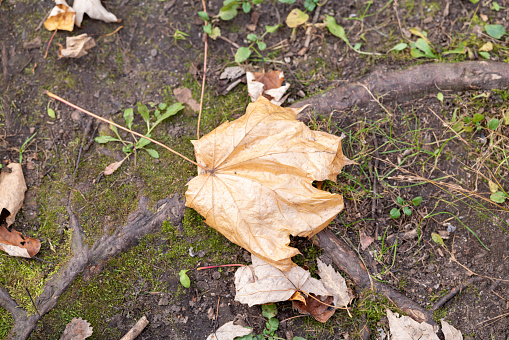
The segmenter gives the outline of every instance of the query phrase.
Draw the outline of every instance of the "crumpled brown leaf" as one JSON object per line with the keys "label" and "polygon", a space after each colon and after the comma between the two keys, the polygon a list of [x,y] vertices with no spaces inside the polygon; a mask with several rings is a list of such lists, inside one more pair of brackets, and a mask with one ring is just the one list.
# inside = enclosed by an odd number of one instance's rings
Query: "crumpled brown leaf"
{"label": "crumpled brown leaf", "polygon": [[179,87],[181,88],[175,88],[173,92],[175,97],[177,101],[188,105],[194,112],[199,111],[199,107],[200,107],[199,103],[192,97],[192,93],[190,89],[183,87]]}
{"label": "crumpled brown leaf", "polygon": [[[403,316],[399,317],[398,313],[393,313],[387,309],[387,316],[389,320],[389,324],[391,336],[390,340],[439,340],[439,337],[435,333],[438,329],[435,330],[431,325],[424,322],[420,323],[407,316]],[[441,320],[442,328],[445,338],[445,340],[464,340],[461,332],[456,329],[445,321]]]}
{"label": "crumpled brown leaf", "polygon": [[103,172],[104,175],[110,175],[114,173],[122,164],[125,160],[126,158],[123,159],[123,160],[109,164],[105,169]]}
{"label": "crumpled brown leaf", "polygon": [[113,13],[107,11],[102,5],[100,0],[74,0],[73,7],[76,12],[76,14],[74,22],[76,26],[81,27],[82,22],[84,14],[87,14],[90,18],[104,21],[109,23],[118,22],[122,21],[116,17]]}
{"label": "crumpled brown leaf", "polygon": [[324,297],[311,294],[314,297],[307,296],[304,303],[300,301],[292,300],[292,307],[300,313],[303,314],[308,314],[315,318],[318,321],[323,323],[327,322],[330,317],[334,314],[336,309],[332,307],[330,307],[333,301],[333,296],[328,296]]}
{"label": "crumpled brown leaf", "polygon": [[206,223],[221,233],[231,241],[243,247],[256,256],[284,271],[290,270],[294,266],[290,258],[300,253],[297,249],[289,247],[289,235],[309,237],[324,229],[344,207],[342,196],[313,188],[312,181],[328,179],[334,181],[344,165],[353,163],[343,155],[340,137],[317,131],[313,131],[296,119],[298,109],[278,107],[261,96],[256,102],[249,104],[245,115],[232,122],[226,122],[199,140],[193,141],[197,162],[208,170],[199,168],[198,175],[189,182],[186,194],[186,206],[194,209],[206,218]]}
{"label": "crumpled brown leaf", "polygon": [[327,265],[319,259],[317,259],[318,269],[318,273],[324,286],[330,294],[332,294],[334,298],[333,301],[334,306],[345,307],[349,305],[352,299],[347,288],[345,279],[337,272],[334,269],[331,265]]}
{"label": "crumpled brown leaf", "polygon": [[15,220],[15,216],[22,206],[27,188],[24,177],[21,165],[17,163],[9,163],[0,173],[0,225],[6,224],[7,227],[11,225]]}
{"label": "crumpled brown leaf", "polygon": [[300,300],[293,295],[297,292],[302,292],[306,294],[311,294],[320,295],[325,297],[331,295],[319,280],[312,278],[310,272],[300,267],[296,266],[292,267],[290,271],[284,272],[252,254],[252,265],[241,267],[235,272],[235,281],[236,293],[235,300],[250,306],[293,299],[294,301]]}
{"label": "crumpled brown leaf", "polygon": [[85,339],[89,337],[93,334],[93,329],[87,321],[80,318],[73,318],[71,322],[67,324],[65,329],[60,339],[61,340],[80,340]]}
{"label": "crumpled brown leaf", "polygon": [[58,53],[58,58],[66,57],[69,58],[79,58],[87,54],[88,54],[88,50],[96,46],[95,40],[91,37],[89,37],[86,33],[73,37],[66,37],[66,48],[60,45]]}
{"label": "crumpled brown leaf", "polygon": [[255,101],[262,95],[268,99],[274,104],[280,106],[287,98],[283,96],[290,86],[290,84],[286,82],[282,71],[269,71],[271,72],[256,73],[246,72],[246,76],[248,88],[248,92],[252,100]]}
{"label": "crumpled brown leaf", "polygon": [[16,256],[20,257],[31,258],[36,255],[39,251],[41,245],[39,240],[25,236],[18,232],[14,230],[10,230],[4,226],[0,226],[0,250],[4,251],[11,256]]}
{"label": "crumpled brown leaf", "polygon": [[55,7],[51,11],[47,19],[44,23],[45,28],[50,31],[57,30],[55,29],[62,30],[72,31],[74,27],[74,22],[76,14],[75,10],[67,4],[65,0],[55,0]]}
{"label": "crumpled brown leaf", "polygon": [[219,328],[213,333],[208,336],[206,340],[233,340],[237,337],[245,336],[246,335],[251,334],[253,330],[250,328],[244,327],[240,325],[234,325],[232,320],[231,322],[226,323]]}

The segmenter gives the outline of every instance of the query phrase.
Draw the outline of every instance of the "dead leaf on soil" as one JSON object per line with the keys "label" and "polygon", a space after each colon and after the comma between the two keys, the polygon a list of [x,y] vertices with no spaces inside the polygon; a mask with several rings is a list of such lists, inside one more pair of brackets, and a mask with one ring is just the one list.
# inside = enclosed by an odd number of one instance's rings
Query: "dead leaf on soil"
{"label": "dead leaf on soil", "polygon": [[27,258],[31,258],[36,255],[39,251],[41,245],[39,240],[25,236],[18,232],[14,230],[10,230],[4,226],[0,226],[0,250],[4,251],[11,256],[23,257]]}
{"label": "dead leaf on soil", "polygon": [[288,27],[293,28],[297,27],[300,25],[304,24],[309,19],[309,15],[299,9],[295,8],[288,15],[286,19],[286,23]]}
{"label": "dead leaf on soil", "polygon": [[93,329],[87,321],[80,318],[73,318],[71,322],[67,324],[65,329],[60,339],[61,340],[80,340],[85,339],[89,337],[93,334]]}
{"label": "dead leaf on soil", "polygon": [[435,333],[432,326],[424,322],[420,323],[407,316],[403,316],[399,317],[398,313],[392,313],[388,308],[386,311],[389,322],[390,331],[391,335],[391,340],[439,340],[438,336]]}
{"label": "dead leaf on soil", "polygon": [[443,320],[441,320],[442,331],[445,337],[445,340],[463,340],[463,337],[461,332],[453,327],[453,326],[449,324]]}
{"label": "dead leaf on soil", "polygon": [[246,76],[248,88],[248,92],[252,100],[255,101],[262,95],[268,99],[274,104],[280,106],[287,98],[283,96],[290,86],[290,84],[285,82],[284,73],[281,71],[272,71],[263,73],[253,72],[255,73],[247,72]]}
{"label": "dead leaf on soil", "polygon": [[51,10],[47,20],[44,23],[45,28],[50,31],[59,30],[63,30],[72,31],[74,27],[74,22],[76,14],[75,10],[67,4],[65,0],[55,0],[55,7]]}
{"label": "dead leaf on soil", "polygon": [[[434,330],[432,325],[423,322],[419,323],[407,316],[400,316],[396,313],[392,313],[389,309],[386,310],[389,321],[391,340],[439,340],[439,339],[435,332],[439,329]],[[445,321],[441,320],[442,328],[445,338],[445,340],[464,340],[461,332],[456,329]]]}
{"label": "dead leaf on soil", "polygon": [[0,173],[0,226],[5,224],[8,228],[15,220],[15,216],[22,206],[27,188],[24,177],[21,165],[17,163],[9,163]]}
{"label": "dead leaf on soil", "polygon": [[196,112],[197,111],[199,111],[199,107],[200,107],[199,103],[192,97],[192,93],[190,89],[183,87],[179,88],[175,88],[173,92],[175,97],[178,102],[183,103],[189,105],[192,110]]}
{"label": "dead leaf on soil", "polygon": [[90,37],[85,33],[74,37],[66,37],[66,48],[59,44],[58,58],[66,57],[69,58],[79,58],[87,54],[88,54],[88,50],[96,46],[94,39]]}
{"label": "dead leaf on soil", "polygon": [[292,301],[292,307],[300,313],[303,314],[308,314],[315,318],[318,321],[323,323],[327,322],[330,317],[334,314],[336,309],[329,306],[332,304],[334,297],[330,296],[323,297],[312,294],[314,298],[309,296],[305,298],[305,303],[296,300]]}
{"label": "dead leaf on soil", "polygon": [[237,337],[244,336],[253,333],[251,328],[244,327],[240,325],[233,325],[233,320],[221,326],[216,332],[210,334],[207,338],[207,340],[233,340]]}
{"label": "dead leaf on soil", "polygon": [[103,6],[99,0],[74,0],[73,7],[76,12],[75,20],[74,22],[76,26],[81,27],[82,22],[84,13],[87,14],[90,18],[104,21],[109,23],[118,22],[122,22],[112,13],[107,11]]}
{"label": "dead leaf on soil", "polygon": [[235,300],[250,306],[282,301],[293,299],[293,301],[302,300],[295,295],[296,291],[307,294],[311,293],[325,297],[331,295],[324,286],[321,281],[311,277],[309,271],[297,266],[292,267],[290,271],[284,272],[252,254],[252,265],[241,267],[235,272],[235,281],[236,293]]}
{"label": "dead leaf on soil", "polygon": [[324,286],[331,295],[333,295],[333,302],[334,306],[343,307],[347,307],[350,303],[352,299],[347,288],[345,279],[336,271],[334,269],[331,265],[327,265],[319,259],[317,259],[318,268],[319,272],[318,273]]}
{"label": "dead leaf on soil", "polygon": [[344,207],[342,196],[319,190],[312,186],[312,182],[328,179],[334,181],[344,165],[354,163],[343,155],[340,137],[323,132],[310,130],[306,125],[296,119],[297,109],[280,107],[271,103],[263,96],[255,102],[249,104],[245,115],[232,122],[226,122],[199,140],[193,141],[197,162],[207,170],[199,168],[198,175],[189,182],[186,194],[186,206],[194,209],[206,218],[206,223],[221,233],[231,241],[243,247],[251,253],[282,270],[289,270],[294,266],[290,258],[300,253],[297,249],[289,247],[289,235],[309,237],[324,229],[329,223]]}
{"label": "dead leaf on soil", "polygon": [[103,175],[110,175],[114,173],[122,164],[125,160],[126,158],[123,159],[123,160],[109,164],[105,169],[103,173],[105,174]]}
{"label": "dead leaf on soil", "polygon": [[364,231],[365,230],[361,230],[359,234],[360,238],[361,249],[364,251],[370,245],[374,242],[374,238],[370,236],[367,235]]}

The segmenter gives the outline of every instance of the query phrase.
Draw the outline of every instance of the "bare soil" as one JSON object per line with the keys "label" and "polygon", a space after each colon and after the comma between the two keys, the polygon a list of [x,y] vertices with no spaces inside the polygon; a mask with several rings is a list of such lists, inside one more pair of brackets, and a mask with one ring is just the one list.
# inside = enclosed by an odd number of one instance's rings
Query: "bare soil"
{"label": "bare soil", "polygon": [[[34,275],[42,284],[72,256],[68,231],[69,219],[64,207],[70,201],[90,244],[124,224],[142,197],[147,196],[152,210],[158,200],[185,192],[185,184],[196,169],[159,149],[160,159],[155,160],[144,153],[130,159],[111,177],[100,175],[106,165],[124,158],[120,147],[95,143],[91,140],[109,128],[45,96],[46,89],[94,113],[121,123],[124,109],[143,103],[174,103],[173,88],[189,87],[198,101],[203,71],[203,23],[196,13],[203,10],[201,1],[152,1],[113,0],[104,3],[123,23],[109,24],[85,18],[84,28],[57,33],[44,57],[52,33],[38,27],[54,3],[49,0],[0,0],[0,42],[2,69],[0,77],[0,160],[3,165],[21,160],[28,188],[24,207],[13,227],[44,242],[37,260],[11,259],[0,253],[0,285],[12,287],[12,282]],[[485,126],[489,118],[500,118],[507,112],[507,91],[494,91],[457,93],[445,92],[443,103],[434,94],[406,103],[383,102],[381,93],[369,108],[357,108],[311,121],[309,126],[336,134],[345,133],[344,152],[359,164],[346,167],[336,183],[326,182],[323,189],[344,194],[346,208],[328,227],[357,251],[375,280],[382,280],[428,310],[451,290],[472,278],[479,277],[433,313],[462,331],[465,339],[509,340],[509,203],[492,204],[488,178],[508,190],[507,139],[509,128],[501,123],[495,134]],[[144,314],[151,323],[137,339],[204,339],[218,327],[234,318],[262,334],[266,321],[259,306],[249,308],[234,301],[233,269],[193,270],[199,266],[249,262],[249,254],[205,226],[200,218],[187,210],[182,223],[164,227],[121,256],[88,267],[60,299],[56,307],[42,318],[30,339],[58,339],[73,316],[89,320],[94,328],[92,339],[120,338]],[[488,40],[497,43],[490,60],[505,61],[506,36],[497,42],[482,31],[483,20],[508,27],[506,9],[492,10],[490,1],[382,1],[368,2],[349,0],[324,2],[316,22],[323,22],[323,14],[332,15],[346,31],[352,45],[362,42],[361,51],[376,52],[382,55],[360,55],[325,29],[312,29],[309,48],[303,51],[306,29],[298,28],[295,41],[283,21],[293,8],[305,9],[301,0],[291,6],[270,0],[252,8],[259,16],[254,33],[261,35],[266,25],[283,24],[275,33],[266,36],[265,62],[254,56],[244,65],[251,70],[282,69],[290,86],[288,104],[346,82],[352,82],[375,70],[390,72],[426,62],[452,62],[470,59],[483,60],[478,49]],[[279,338],[334,339],[357,339],[365,322],[373,339],[387,339],[388,325],[384,308],[398,308],[380,296],[359,290],[349,282],[357,297],[352,306],[353,318],[341,310],[324,325],[293,311],[290,302],[278,303]],[[209,40],[203,134],[222,122],[242,114],[247,101],[247,89],[241,84],[225,97],[217,95],[220,72],[233,64],[236,48],[224,39]],[[154,136],[192,158],[197,114],[189,109],[163,123]],[[386,53],[397,43],[417,40],[407,32],[415,27],[425,30],[437,53],[456,48],[461,41],[467,42],[472,54],[450,54],[438,60],[411,57],[409,51]],[[57,59],[58,44],[65,44],[65,37],[85,33],[96,37],[97,46],[81,59]],[[247,46],[246,34],[256,18],[241,11],[233,20],[216,22],[224,37],[241,46]],[[471,116],[477,112],[486,116],[479,130],[457,134],[445,126],[456,117]],[[294,260],[314,272],[320,251],[308,240],[295,239],[291,242],[304,253]],[[391,208],[402,208],[396,197],[401,197],[412,213],[396,219],[390,217]],[[188,268],[192,288],[182,288],[177,273]],[[207,1],[207,11],[218,14],[222,1]],[[32,306],[27,296],[12,295],[26,310]],[[360,235],[373,236],[374,242],[362,251]],[[444,248],[432,240],[432,232],[444,236]],[[8,318],[0,319],[0,333],[10,327]],[[174,40],[176,29],[189,35],[183,40]],[[56,110],[56,120],[47,116],[47,105]],[[143,132],[143,123],[137,115],[134,127]],[[415,207],[410,201],[422,196],[422,203]],[[38,37],[42,45],[25,46]],[[500,6],[509,6],[508,1],[499,1]],[[23,145],[35,133],[31,142]]]}

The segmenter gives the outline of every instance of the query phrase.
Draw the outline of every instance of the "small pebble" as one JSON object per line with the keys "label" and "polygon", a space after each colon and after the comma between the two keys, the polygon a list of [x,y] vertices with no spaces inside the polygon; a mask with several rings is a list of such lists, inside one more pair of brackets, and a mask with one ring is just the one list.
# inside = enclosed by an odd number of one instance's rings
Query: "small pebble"
{"label": "small pebble", "polygon": [[151,56],[154,57],[156,56],[158,52],[157,49],[152,49],[150,52]]}

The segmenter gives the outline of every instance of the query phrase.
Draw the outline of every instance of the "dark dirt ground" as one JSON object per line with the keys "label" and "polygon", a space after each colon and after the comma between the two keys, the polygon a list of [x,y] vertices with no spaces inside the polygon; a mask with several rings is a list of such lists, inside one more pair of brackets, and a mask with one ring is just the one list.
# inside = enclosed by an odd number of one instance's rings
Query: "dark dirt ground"
{"label": "dark dirt ground", "polygon": [[[124,223],[143,195],[152,203],[174,193],[184,193],[187,180],[196,173],[194,167],[156,147],[162,157],[156,161],[143,153],[125,163],[113,176],[101,178],[100,171],[108,164],[123,157],[120,146],[92,144],[84,152],[84,146],[108,128],[71,109],[48,99],[44,94],[45,89],[102,116],[122,123],[122,111],[138,103],[174,103],[173,89],[182,86],[192,89],[195,99],[199,100],[203,63],[202,20],[195,14],[202,9],[201,1],[152,1],[113,0],[104,3],[123,23],[109,24],[85,18],[83,29],[55,34],[47,59],[43,57],[52,32],[37,28],[53,5],[51,0],[0,0],[1,97],[0,102],[0,157],[3,165],[19,161],[20,151],[28,188],[24,207],[13,228],[43,240],[38,260],[13,259],[0,253],[1,283],[22,307],[35,313],[24,291],[27,286],[36,297],[44,282],[72,255],[69,249],[68,217],[64,207],[69,198],[91,243]],[[365,109],[355,109],[311,122],[310,127],[345,135],[344,150],[359,165],[347,166],[336,183],[326,183],[324,188],[345,195],[346,208],[329,227],[358,251],[374,279],[384,281],[427,309],[455,287],[475,277],[480,277],[434,313],[437,319],[443,318],[462,331],[466,339],[509,339],[509,285],[509,269],[509,203],[494,205],[489,200],[488,177],[508,190],[507,138],[509,126],[501,124],[494,134],[482,121],[479,131],[461,133],[461,139],[442,124],[478,113],[501,120],[508,109],[508,93],[503,89],[479,97],[480,92],[446,93],[443,104],[434,95],[399,105],[391,102]],[[46,315],[32,334],[31,339],[57,339],[73,316],[89,320],[94,328],[92,339],[118,339],[144,314],[151,322],[138,339],[204,339],[220,325],[237,318],[260,334],[266,323],[259,306],[249,308],[234,301],[233,269],[194,271],[197,266],[249,262],[248,253],[208,228],[197,214],[186,210],[182,226],[163,225],[161,232],[141,240],[139,245],[109,261],[87,269],[62,296],[57,307]],[[282,69],[291,84],[289,102],[361,77],[375,69],[396,70],[425,62],[451,62],[469,59],[468,53],[440,56],[438,60],[411,58],[409,51],[386,53],[399,42],[408,42],[405,33],[414,26],[426,30],[437,54],[466,42],[476,60],[479,49],[487,40],[496,43],[490,60],[507,60],[506,37],[496,42],[481,31],[486,21],[507,26],[508,11],[491,9],[492,1],[373,1],[328,1],[320,8],[321,14],[331,14],[343,25],[352,44],[363,42],[361,50],[382,53],[378,56],[359,55],[323,29],[313,30],[309,49],[300,56],[306,38],[304,28],[297,29],[295,42],[290,40],[291,30],[284,25],[266,38],[265,64],[253,57],[246,66],[251,69]],[[286,340],[298,335],[310,339],[356,339],[366,317],[372,339],[384,339],[388,326],[384,308],[398,309],[377,294],[357,291],[352,307],[353,319],[341,310],[323,326],[308,316],[298,317],[289,303],[278,303],[279,337]],[[207,82],[204,103],[203,133],[243,112],[247,98],[245,85],[240,85],[225,97],[216,95],[220,71],[234,64],[234,47],[224,40],[209,41]],[[163,123],[154,137],[193,159],[190,140],[195,138],[197,115],[189,109]],[[65,37],[83,33],[97,36],[97,46],[81,59],[57,59],[57,43],[64,44]],[[254,33],[263,33],[264,26],[282,23],[292,8],[304,8],[301,0],[290,6],[269,0],[253,8],[260,16]],[[224,37],[245,47],[251,16],[240,12],[232,21],[217,21]],[[294,261],[314,271],[319,250],[306,240],[296,239],[292,242],[304,253]],[[421,195],[423,203],[398,219],[388,216],[400,195],[406,203]],[[0,308],[0,337],[6,337],[11,324],[7,313]],[[190,268],[191,289],[180,287],[177,272]],[[360,249],[359,238],[363,233],[376,239],[365,251]],[[432,241],[431,232],[445,235],[445,249]],[[218,13],[222,1],[207,1],[208,12]],[[41,37],[42,46],[26,49],[22,43]],[[185,40],[173,40],[176,29],[188,34]],[[47,116],[47,105],[56,110],[57,119]],[[137,115],[134,128],[142,132],[142,121]],[[124,27],[113,35],[98,37],[114,31],[120,25]],[[22,148],[23,143],[36,132],[34,139]],[[500,6],[509,6],[509,1],[499,1]],[[357,20],[368,6],[365,18]],[[81,149],[79,168],[76,163]]]}

